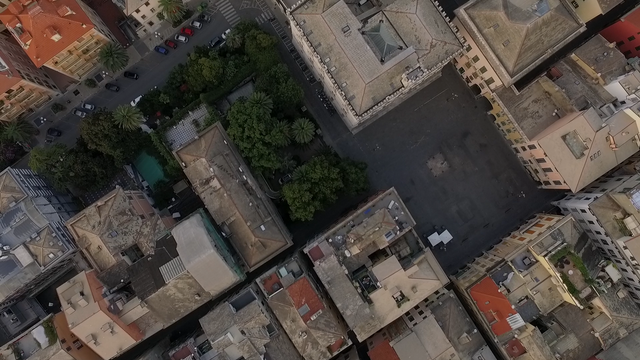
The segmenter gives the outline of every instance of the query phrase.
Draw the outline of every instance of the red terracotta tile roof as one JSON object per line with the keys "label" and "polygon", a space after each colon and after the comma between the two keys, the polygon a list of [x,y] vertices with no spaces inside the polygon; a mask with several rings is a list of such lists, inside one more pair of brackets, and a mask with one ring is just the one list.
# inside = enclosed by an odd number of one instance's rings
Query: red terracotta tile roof
{"label": "red terracotta tile roof", "polygon": [[314,262],[323,258],[324,258],[324,254],[320,248],[320,247],[316,245],[316,246],[309,250],[308,255]]}
{"label": "red terracotta tile roof", "polygon": [[298,310],[306,304],[310,309],[303,315],[301,315],[302,320],[307,323],[313,315],[319,311],[324,309],[325,307],[322,301],[310,283],[307,277],[303,277],[287,287],[287,291],[295,306]]}
{"label": "red terracotta tile roof", "polygon": [[484,314],[487,320],[491,325],[491,330],[498,336],[513,330],[506,319],[512,315],[517,314],[516,310],[513,309],[512,305],[506,297],[500,292],[498,287],[491,278],[487,277],[481,281],[470,289],[470,294],[479,310]]}
{"label": "red terracotta tile roof", "polygon": [[401,360],[397,354],[388,341],[385,341],[381,343],[368,352],[368,357],[369,355],[370,360]]}
{"label": "red terracotta tile roof", "polygon": [[0,94],[4,94],[8,90],[10,89],[22,80],[10,59],[7,54],[0,49],[0,56],[7,65],[9,69],[5,71],[0,72]]}
{"label": "red terracotta tile roof", "polygon": [[[30,42],[28,47],[23,49],[36,66],[40,67],[67,47],[72,44],[85,34],[94,28],[93,24],[76,0],[59,0],[55,1],[43,0],[34,1],[20,0],[22,4],[17,1],[12,2],[8,8],[0,14],[0,22],[4,23],[7,27],[13,29],[21,25],[22,35],[13,34],[24,44]],[[45,31],[48,27],[54,30],[62,37],[55,42],[51,37],[46,35]],[[64,13],[69,15],[60,16]]]}
{"label": "red terracotta tile roof", "polygon": [[345,342],[343,338],[341,338],[339,339],[328,347],[331,354],[333,354],[343,346],[344,342]]}
{"label": "red terracotta tile roof", "polygon": [[507,342],[508,343],[504,345],[505,350],[510,356],[510,357],[514,359],[521,355],[525,354],[526,350],[522,343],[517,339],[515,338]]}

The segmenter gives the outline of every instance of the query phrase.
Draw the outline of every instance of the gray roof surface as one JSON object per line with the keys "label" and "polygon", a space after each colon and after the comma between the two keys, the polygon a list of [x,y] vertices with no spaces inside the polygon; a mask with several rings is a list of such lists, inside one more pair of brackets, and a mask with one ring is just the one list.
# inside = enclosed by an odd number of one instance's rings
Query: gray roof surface
{"label": "gray roof surface", "polygon": [[230,241],[251,271],[292,245],[291,236],[271,201],[263,192],[256,181],[250,173],[248,168],[228,137],[221,124],[217,123],[204,131],[194,140],[175,152],[176,157],[183,165],[185,173],[216,223],[223,224],[223,230],[229,233]]}
{"label": "gray roof surface", "polygon": [[[583,25],[578,19],[570,5],[560,0],[476,0],[456,11],[467,15],[460,18],[463,23],[469,30],[471,34],[478,33],[484,40],[475,42],[481,46],[488,46],[510,78],[515,78],[533,64],[547,58],[553,53],[547,51],[577,36]],[[491,62],[492,57],[488,56]]]}
{"label": "gray roof surface", "polygon": [[627,61],[624,55],[614,47],[611,47],[609,42],[601,35],[598,34],[572,52],[576,55],[598,74],[599,74],[606,83],[616,79],[627,72],[626,69]]}
{"label": "gray roof surface", "polygon": [[[220,252],[225,250],[218,247],[213,238],[215,235],[210,233],[205,223],[206,220],[200,212],[196,212],[183,220],[172,229],[171,232],[177,244],[177,251],[187,270],[202,286],[205,290],[216,296],[240,281],[241,279],[232,267],[235,264],[228,264]],[[212,228],[211,224],[207,224]]]}
{"label": "gray roof surface", "polygon": [[143,300],[150,296],[165,285],[166,283],[159,268],[173,259],[178,258],[177,246],[175,241],[171,235],[168,234],[156,241],[156,247],[154,253],[147,256],[128,267],[128,271],[132,284],[134,290],[139,298]]}

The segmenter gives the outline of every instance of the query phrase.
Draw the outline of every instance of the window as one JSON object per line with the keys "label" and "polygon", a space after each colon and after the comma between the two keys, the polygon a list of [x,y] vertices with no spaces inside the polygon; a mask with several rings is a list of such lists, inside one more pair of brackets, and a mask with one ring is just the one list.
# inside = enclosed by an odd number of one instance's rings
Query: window
{"label": "window", "polygon": [[617,43],[616,41],[616,46],[620,46],[624,45],[625,42],[623,41],[618,41]]}
{"label": "window", "polygon": [[626,56],[630,56],[632,54],[631,50],[628,50],[622,53]]}
{"label": "window", "polygon": [[595,232],[594,230],[595,234],[599,235],[603,235],[603,233],[599,231],[596,230]]}
{"label": "window", "polygon": [[490,78],[485,81],[488,86],[489,86],[495,82],[495,81],[492,77]]}
{"label": "window", "polygon": [[155,13],[156,11],[156,9],[155,8],[151,8],[150,11],[151,13]]}
{"label": "window", "polygon": [[537,158],[536,161],[538,163],[546,163],[546,160],[543,158]]}
{"label": "window", "polygon": [[640,51],[640,46],[636,46],[635,49],[636,51]]}
{"label": "window", "polygon": [[600,239],[600,242],[605,245],[609,245],[609,243],[604,239]]}
{"label": "window", "polygon": [[141,10],[137,9],[133,12],[138,13],[140,13],[140,11]]}
{"label": "window", "polygon": [[553,172],[553,169],[549,168],[542,168],[542,169],[545,173],[549,173]]}
{"label": "window", "polygon": [[463,67],[459,67],[461,68],[458,68],[458,70],[460,74],[464,74],[465,70]]}
{"label": "window", "polygon": [[481,74],[483,74],[487,72],[487,68],[484,66],[479,69],[479,70]]}
{"label": "window", "polygon": [[555,180],[553,181],[554,185],[561,186],[562,184],[562,182],[557,180]]}
{"label": "window", "polygon": [[75,340],[73,343],[74,347],[79,350],[80,349],[84,346],[83,345],[79,340]]}
{"label": "window", "polygon": [[479,56],[475,55],[477,56],[475,56],[470,60],[474,63],[477,63],[480,59],[479,60]]}
{"label": "window", "polygon": [[467,52],[468,52],[472,50],[472,49],[471,45],[467,44],[464,49],[466,53]]}
{"label": "window", "polygon": [[150,7],[150,1],[149,3],[148,1],[143,4],[148,7],[149,5]]}
{"label": "window", "polygon": [[590,220],[586,221],[591,225],[595,225],[596,224],[592,221]]}
{"label": "window", "polygon": [[535,145],[531,144],[526,146],[529,148],[527,149],[534,150],[537,148]]}
{"label": "window", "polygon": [[153,21],[149,21],[148,24],[149,26],[153,26],[154,25]]}
{"label": "window", "polygon": [[147,16],[143,14],[141,17],[142,20],[144,20],[148,17]]}
{"label": "window", "polygon": [[574,0],[575,1],[571,1],[572,6],[577,9],[579,6],[579,4]]}
{"label": "window", "polygon": [[543,185],[547,186],[551,186],[551,183],[548,181],[543,181]]}
{"label": "window", "polygon": [[628,41],[634,41],[635,40],[635,36],[630,36],[629,38],[628,36]]}
{"label": "window", "polygon": [[586,210],[582,209],[580,209],[580,212],[586,214],[587,213]]}

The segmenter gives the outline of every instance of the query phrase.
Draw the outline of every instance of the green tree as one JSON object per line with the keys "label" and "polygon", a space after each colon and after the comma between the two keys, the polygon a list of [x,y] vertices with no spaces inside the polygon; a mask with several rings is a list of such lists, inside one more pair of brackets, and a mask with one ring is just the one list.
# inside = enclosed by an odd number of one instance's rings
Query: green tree
{"label": "green tree", "polygon": [[313,217],[314,213],[322,209],[327,205],[337,200],[339,194],[345,187],[340,169],[335,165],[335,161],[331,157],[323,156],[316,156],[307,163],[295,170],[293,177],[293,181],[285,185],[282,190],[282,194],[290,209],[290,215],[293,220],[310,221]]}
{"label": "green tree", "polygon": [[97,151],[88,148],[86,143],[80,138],[75,147],[69,151],[68,157],[63,166],[65,173],[65,178],[63,179],[69,187],[74,187],[84,191],[94,190],[108,185],[119,169],[114,163],[112,158]]}
{"label": "green tree", "polygon": [[159,112],[165,115],[170,115],[172,109],[170,104],[171,98],[159,89],[152,89],[143,96],[137,104],[136,107],[141,111],[144,116],[152,116]]}
{"label": "green tree", "polygon": [[116,123],[112,113],[104,109],[100,109],[87,117],[80,124],[80,132],[81,138],[85,141],[88,148],[109,156],[113,158],[113,162],[118,166],[122,166],[129,160],[136,156],[139,150],[138,146],[141,134],[141,130],[133,131],[124,131]]}
{"label": "green tree", "polygon": [[96,88],[98,85],[95,79],[91,78],[87,78],[84,82],[84,85],[90,88]]}
{"label": "green tree", "polygon": [[159,7],[160,11],[166,18],[172,22],[176,22],[181,20],[186,13],[186,8],[182,0],[159,0]]}
{"label": "green tree", "polygon": [[60,190],[66,188],[67,184],[65,164],[65,161],[67,161],[69,150],[66,145],[60,144],[56,144],[49,147],[36,147],[31,150],[29,160],[29,168],[41,175],[51,182],[53,186]]}
{"label": "green tree", "polygon": [[273,102],[271,98],[266,94],[262,92],[255,92],[248,98],[248,103],[253,106],[257,106],[266,112],[270,114],[273,108]]}
{"label": "green tree", "polygon": [[300,144],[307,144],[313,139],[315,131],[315,127],[313,123],[309,120],[305,118],[298,118],[292,123],[291,130],[292,136],[295,141]]}
{"label": "green tree", "polygon": [[290,75],[287,67],[283,64],[278,64],[257,78],[256,85],[256,90],[267,94],[273,99],[275,111],[281,111],[299,107],[302,103],[304,96],[303,90]]}
{"label": "green tree", "polygon": [[227,131],[241,152],[251,165],[254,170],[258,172],[264,172],[276,170],[280,168],[282,164],[281,158],[278,153],[279,145],[279,138],[273,138],[272,131],[277,122],[263,109],[259,107],[253,106],[243,99],[233,104],[227,115],[227,119],[229,123]]}
{"label": "green tree", "polygon": [[166,104],[170,103],[171,99],[170,98],[167,94],[163,93],[161,93],[158,99],[161,103]]}
{"label": "green tree", "polygon": [[266,72],[281,62],[277,50],[277,39],[271,35],[259,29],[253,29],[244,36],[244,46],[245,54],[248,55],[252,62],[260,73]]}
{"label": "green tree", "polygon": [[199,93],[208,88],[218,84],[222,77],[224,70],[224,62],[216,55],[209,57],[204,57],[194,53],[190,55],[187,65],[186,80],[191,91]]}
{"label": "green tree", "polygon": [[290,131],[290,125],[285,121],[275,121],[272,128],[269,136],[271,143],[278,147],[284,147],[290,144],[290,138],[291,140]]}
{"label": "green tree", "polygon": [[115,123],[123,129],[128,130],[134,130],[140,127],[140,125],[144,122],[144,118],[142,113],[139,109],[128,104],[117,106],[117,108],[114,111],[113,115]]}
{"label": "green tree", "polygon": [[0,137],[6,141],[15,142],[25,142],[31,139],[31,138],[36,132],[36,128],[24,119],[17,119],[17,120],[3,124],[0,133]]}
{"label": "green tree", "polygon": [[242,47],[244,43],[244,39],[242,34],[234,29],[227,36],[226,41],[226,45],[234,49],[237,49]]}
{"label": "green tree", "polygon": [[345,191],[350,195],[354,195],[366,192],[369,188],[369,183],[366,170],[368,165],[364,162],[360,162],[349,159],[340,159],[338,165],[341,171],[342,178],[345,185]]}
{"label": "green tree", "polygon": [[125,50],[121,46],[114,43],[108,43],[101,48],[98,54],[99,60],[104,67],[108,70],[112,72],[116,72],[122,70],[127,66],[129,61],[129,57]]}

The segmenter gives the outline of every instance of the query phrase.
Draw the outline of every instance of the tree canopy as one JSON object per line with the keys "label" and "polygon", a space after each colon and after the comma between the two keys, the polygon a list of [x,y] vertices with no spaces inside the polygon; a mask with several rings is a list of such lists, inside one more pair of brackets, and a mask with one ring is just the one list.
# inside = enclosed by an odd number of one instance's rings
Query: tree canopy
{"label": "tree canopy", "polygon": [[144,122],[144,118],[142,113],[139,109],[128,104],[124,104],[119,106],[114,110],[113,115],[115,123],[122,129],[131,131],[137,129]]}
{"label": "tree canopy", "polygon": [[291,108],[297,108],[302,104],[304,96],[303,90],[290,75],[287,67],[283,64],[278,64],[270,69],[266,72],[258,77],[256,81],[256,90],[270,95],[275,105],[276,111],[282,111]]}
{"label": "tree canopy", "polygon": [[340,159],[336,154],[317,156],[295,170],[293,176],[293,181],[285,185],[282,189],[282,194],[290,209],[290,217],[294,220],[307,221],[311,220],[316,212],[321,210],[329,204],[335,202],[340,194],[345,192],[351,194],[359,193],[368,190],[368,183],[365,164],[349,160]]}
{"label": "tree canopy", "polygon": [[98,54],[99,60],[104,67],[108,70],[112,72],[116,72],[123,69],[127,66],[129,60],[129,56],[126,52],[121,46],[114,43],[108,43],[101,48]]}
{"label": "tree canopy", "polygon": [[123,165],[136,154],[138,137],[140,136],[141,131],[127,131],[120,128],[116,122],[112,113],[104,109],[100,109],[89,116],[80,124],[80,135],[85,142],[88,148],[110,156],[114,159],[114,163],[119,166]]}

